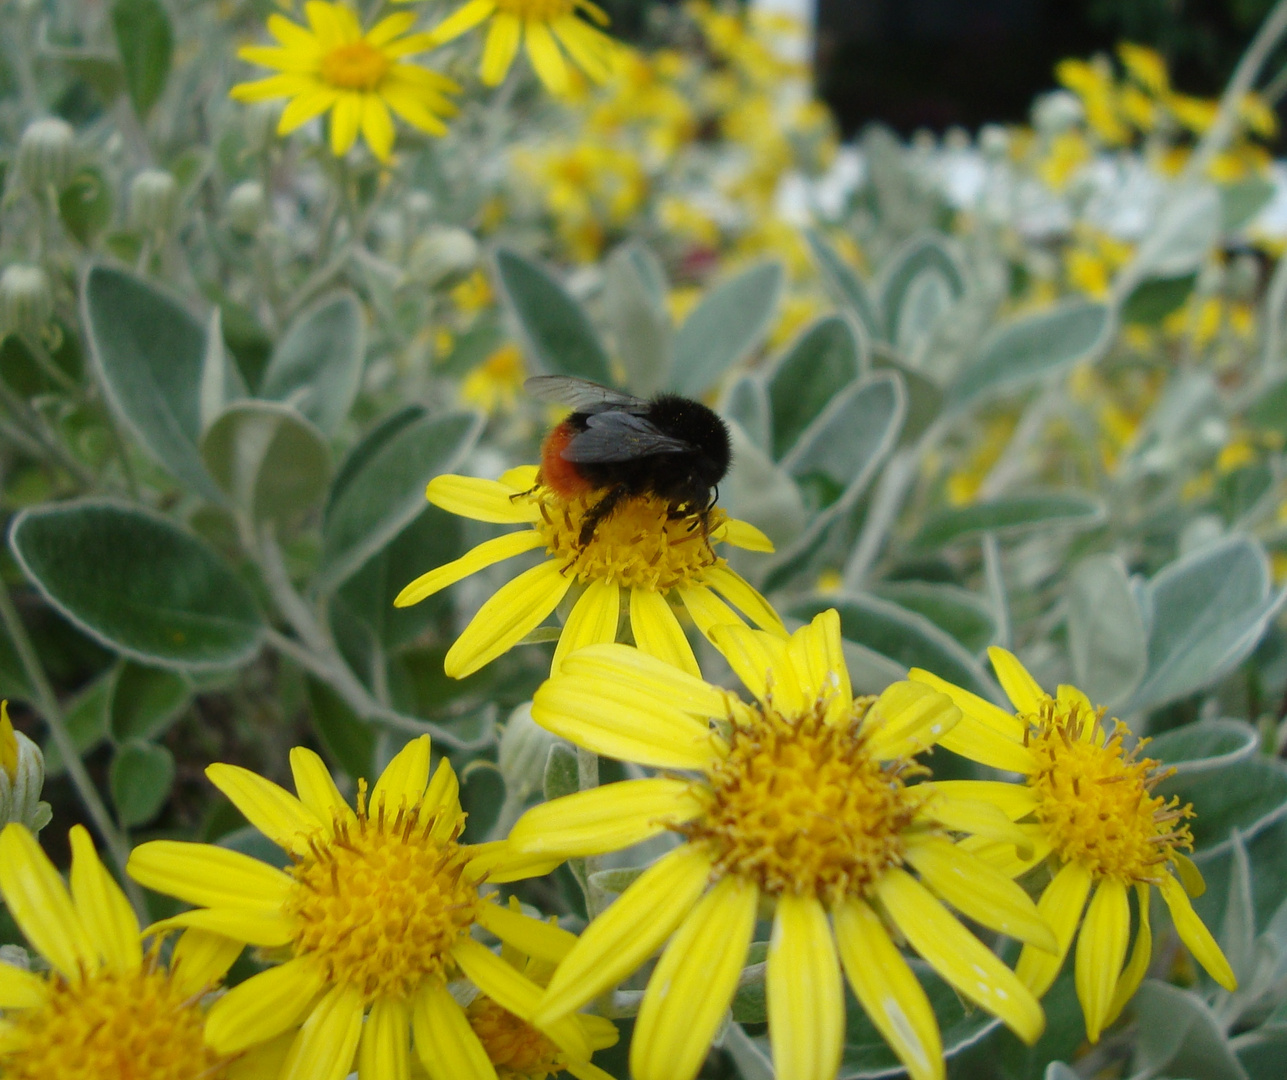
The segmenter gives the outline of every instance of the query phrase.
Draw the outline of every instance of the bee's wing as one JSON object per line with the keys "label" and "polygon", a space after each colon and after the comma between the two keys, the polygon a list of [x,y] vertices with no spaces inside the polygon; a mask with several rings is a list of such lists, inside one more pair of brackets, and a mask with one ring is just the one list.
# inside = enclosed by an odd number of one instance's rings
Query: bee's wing
{"label": "bee's wing", "polygon": [[527,393],[538,400],[569,406],[577,412],[597,413],[606,409],[619,408],[638,410],[648,407],[646,401],[587,380],[570,376],[548,375],[528,378],[523,385]]}
{"label": "bee's wing", "polygon": [[614,409],[588,416],[586,430],[572,437],[559,455],[572,463],[603,463],[628,461],[652,455],[690,452],[693,448],[689,442],[666,434],[644,417],[634,413]]}

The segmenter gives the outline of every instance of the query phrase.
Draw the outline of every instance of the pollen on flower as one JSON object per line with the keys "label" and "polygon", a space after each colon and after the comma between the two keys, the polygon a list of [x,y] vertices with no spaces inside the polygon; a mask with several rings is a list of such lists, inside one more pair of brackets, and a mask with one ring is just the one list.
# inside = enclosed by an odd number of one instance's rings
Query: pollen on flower
{"label": "pollen on flower", "polygon": [[137,972],[125,973],[107,971],[71,981],[57,975],[49,976],[49,997],[41,1006],[12,1013],[0,1056],[0,1074],[8,1080],[77,1080],[127,1078],[137,1080],[218,1080],[225,1075],[226,1060],[206,1046],[203,1039],[204,1016],[198,1005],[172,983],[166,970],[155,965],[151,957]]}
{"label": "pollen on flower", "polygon": [[371,91],[377,88],[389,70],[390,62],[384,53],[362,40],[358,40],[335,47],[321,58],[319,70],[322,80],[330,85],[341,89]]}
{"label": "pollen on flower", "polygon": [[364,786],[360,785],[356,822],[338,822],[332,835],[314,837],[308,853],[299,858],[291,870],[297,883],[286,910],[296,927],[294,942],[296,955],[316,958],[328,981],[357,987],[369,1002],[378,997],[406,998],[428,977],[451,977],[450,947],[469,931],[481,905],[475,883],[463,872],[468,858],[456,840],[463,825],[463,813],[450,822],[440,821],[441,814],[422,816],[418,806],[385,807],[383,801],[367,810]]}
{"label": "pollen on flower", "polygon": [[564,1069],[564,1056],[558,1047],[538,1030],[485,996],[479,996],[466,1009],[466,1015],[474,1032],[478,1037],[496,1070],[499,1080],[545,1080]]}
{"label": "pollen on flower", "polygon": [[542,516],[533,526],[543,536],[549,553],[564,563],[564,572],[573,572],[582,583],[594,581],[614,582],[622,586],[657,591],[701,582],[705,571],[726,562],[714,553],[709,537],[728,517],[717,507],[707,514],[707,529],[703,529],[699,514],[671,519],[667,502],[650,494],[622,500],[610,514],[598,522],[591,540],[583,548],[579,538],[587,515],[603,495],[596,493],[565,499],[542,487],[527,497],[537,500]]}
{"label": "pollen on flower", "polygon": [[1191,806],[1151,794],[1155,786],[1170,774],[1158,761],[1138,756],[1148,740],[1140,740],[1129,753],[1124,751],[1123,737],[1131,733],[1118,721],[1111,734],[1103,729],[1103,709],[1092,712],[1080,704],[1065,705],[1047,697],[1039,713],[1028,717],[1027,741],[1039,765],[1027,781],[1039,798],[1035,816],[1044,824],[1057,855],[1085,866],[1097,879],[1113,878],[1126,882],[1159,882],[1166,862],[1177,847],[1192,850],[1193,838],[1186,819],[1194,816]]}
{"label": "pollen on flower", "polygon": [[709,767],[710,807],[704,815],[679,829],[694,842],[705,841],[715,856],[716,872],[738,874],[754,880],[765,894],[813,895],[830,903],[867,891],[887,868],[903,862],[904,832],[924,800],[905,780],[924,769],[906,760],[879,762],[869,751],[861,722],[875,698],[856,698],[849,724],[828,723],[825,716],[826,700],[822,698],[800,717],[783,716],[771,704],[738,712],[731,724],[728,754]]}

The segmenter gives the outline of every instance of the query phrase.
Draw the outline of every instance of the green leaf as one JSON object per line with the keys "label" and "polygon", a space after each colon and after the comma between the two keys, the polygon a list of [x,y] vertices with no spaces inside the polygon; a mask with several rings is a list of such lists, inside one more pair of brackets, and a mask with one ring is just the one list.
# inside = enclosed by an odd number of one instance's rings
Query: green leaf
{"label": "green leaf", "polygon": [[60,219],[70,234],[82,245],[89,246],[95,235],[110,223],[113,209],[112,192],[101,170],[94,166],[85,166],[78,171],[60,193],[58,201]]}
{"label": "green leaf", "polygon": [[467,815],[465,842],[476,843],[486,840],[496,822],[505,799],[506,787],[503,776],[494,762],[476,759],[461,771],[461,786],[460,795],[462,808]]}
{"label": "green leaf", "polygon": [[1004,537],[1013,537],[1051,528],[1086,529],[1099,524],[1105,517],[1104,505],[1094,497],[1074,491],[1043,491],[1009,496],[961,507],[943,509],[931,515],[913,541],[915,547],[934,548],[991,532]]}
{"label": "green leaf", "polygon": [[148,740],[159,738],[186,709],[193,697],[193,688],[188,678],[181,672],[146,666],[127,660],[120,666],[112,683],[108,709],[111,734],[116,741],[123,743],[133,739]]}
{"label": "green leaf", "polygon": [[1151,326],[1160,324],[1166,317],[1183,306],[1192,292],[1197,280],[1196,271],[1176,277],[1148,279],[1137,285],[1127,297],[1122,306],[1121,316],[1123,324]]}
{"label": "green leaf", "polygon": [[914,282],[927,272],[937,275],[945,287],[947,296],[953,300],[962,296],[965,290],[965,281],[956,259],[949,251],[941,238],[935,235],[928,235],[908,241],[892,256],[887,270],[884,274],[880,305],[884,338],[890,342],[897,341],[903,310]]}
{"label": "green leaf", "polygon": [[169,18],[160,0],[116,0],[111,11],[112,24],[125,76],[126,86],[136,111],[140,117],[145,117],[162,93],[170,70],[173,47],[173,35]]}
{"label": "green leaf", "polygon": [[912,444],[926,431],[942,410],[945,397],[944,391],[935,381],[903,361],[895,354],[884,347],[877,347],[872,354],[871,365],[874,370],[896,371],[900,376],[907,393],[907,416],[902,429],[900,445],[907,446]]}
{"label": "green leaf", "polygon": [[861,370],[861,345],[851,323],[841,316],[828,316],[817,321],[805,330],[773,367],[766,380],[772,418],[773,457],[780,461],[795,444],[807,427],[839,393],[857,378]]}
{"label": "green leaf", "polygon": [[1228,1041],[1221,1023],[1198,993],[1152,979],[1145,979],[1130,1006],[1136,1017],[1136,1036],[1131,1068],[1132,1075],[1184,1077],[1188,1080],[1246,1080],[1246,1075]]}
{"label": "green leaf", "polygon": [[906,409],[905,396],[899,376],[892,372],[879,372],[858,379],[836,394],[801,434],[780,465],[799,481],[814,475],[824,476],[843,493],[859,481],[865,486],[871,472],[895,444]]}
{"label": "green leaf", "polygon": [[805,236],[818,267],[825,287],[836,303],[857,316],[868,335],[873,338],[883,337],[882,329],[874,307],[863,284],[857,275],[817,230],[806,229]]}
{"label": "green leaf", "polygon": [[1184,776],[1227,768],[1255,755],[1259,747],[1259,735],[1251,725],[1242,720],[1217,718],[1195,722],[1159,734],[1148,744],[1147,755],[1175,769],[1177,776]]}
{"label": "green leaf", "polygon": [[1210,252],[1219,242],[1221,223],[1221,203],[1214,185],[1202,184],[1177,193],[1165,202],[1152,228],[1138,248],[1134,268],[1141,277],[1176,277],[1195,271],[1208,257]]}
{"label": "green leaf", "polygon": [[[110,701],[117,668],[110,668],[78,693],[64,708],[64,723],[78,752],[83,756],[109,736],[109,719]],[[52,738],[47,738],[43,746],[47,777],[61,775],[65,768],[61,754]]]}
{"label": "green leaf", "polygon": [[1004,325],[983,345],[980,353],[964,367],[949,390],[949,396],[955,404],[960,405],[996,391],[1030,383],[1082,360],[1107,343],[1111,312],[1106,305],[1087,301],[1071,301]]}
{"label": "green leaf", "polygon": [[495,252],[495,267],[500,296],[516,322],[527,351],[538,368],[549,373],[575,376],[603,384],[611,383],[609,356],[586,313],[546,268],[510,249],[502,247]]}
{"label": "green leaf", "polygon": [[872,588],[873,594],[924,617],[956,640],[970,653],[977,654],[996,639],[996,621],[991,606],[973,593],[951,585],[913,581],[880,583]]}
{"label": "green leaf", "polygon": [[544,773],[543,790],[545,800],[549,801],[579,791],[579,777],[577,751],[563,742],[556,742],[550,748]]}
{"label": "green leaf", "polygon": [[1160,571],[1144,591],[1141,603],[1149,633],[1147,675],[1124,707],[1128,713],[1150,709],[1185,696],[1208,685],[1236,666],[1256,646],[1287,594],[1272,595],[1268,560],[1258,540],[1235,534],[1181,557]]}
{"label": "green leaf", "polygon": [[922,667],[989,700],[995,698],[997,691],[977,660],[958,642],[925,617],[891,602],[870,595],[844,594],[813,597],[793,604],[787,614],[806,621],[832,606],[839,613],[843,638],[873,650],[907,668]]}
{"label": "green leaf", "polygon": [[1095,702],[1111,707],[1127,699],[1143,678],[1147,667],[1147,642],[1143,619],[1122,560],[1115,555],[1099,554],[1083,560],[1072,570],[1066,595],[1068,640],[1075,684]]}
{"label": "green leaf", "polygon": [[627,388],[636,395],[648,397],[664,387],[671,363],[673,331],[665,300],[666,290],[664,274],[655,256],[643,244],[635,242],[618,247],[607,261],[604,284],[604,306],[611,331],[615,354],[624,364]]}
{"label": "green leaf", "polygon": [[109,776],[109,786],[118,817],[125,827],[141,826],[156,817],[168,800],[175,777],[175,761],[169,750],[162,746],[134,739],[119,747],[111,765]]}
{"label": "green leaf", "polygon": [[471,449],[481,430],[482,418],[472,413],[457,412],[405,421],[400,419],[392,433],[381,426],[369,438],[378,441],[374,450],[360,444],[353,452],[361,461],[355,468],[342,467],[326,512],[323,528],[323,554],[316,587],[323,592],[335,589],[413,521],[425,509],[425,487],[432,478],[457,466]]}
{"label": "green leaf", "polygon": [[[1158,786],[1157,793],[1166,797],[1178,796],[1182,804],[1191,802],[1197,815],[1188,822],[1193,834],[1195,850],[1208,857],[1226,851],[1234,829],[1246,840],[1287,815],[1287,770],[1279,761],[1256,755],[1236,761],[1226,768],[1174,776]],[[1145,752],[1153,756],[1152,746]]]}
{"label": "green leaf", "polygon": [[343,291],[323,297],[298,316],[273,351],[259,389],[259,396],[271,400],[288,402],[326,434],[333,434],[349,413],[358,392],[363,366],[365,343],[361,305],[354,293]]}
{"label": "green leaf", "polygon": [[306,679],[308,695],[314,727],[326,753],[351,779],[374,778],[376,733],[372,726],[362,721],[352,709],[329,686],[310,676]]}
{"label": "green leaf", "polygon": [[1235,232],[1249,222],[1272,201],[1277,189],[1273,182],[1264,177],[1254,175],[1242,180],[1223,185],[1219,187],[1221,230],[1225,234]]}
{"label": "green leaf", "polygon": [[738,424],[760,452],[767,453],[769,447],[771,426],[770,405],[763,381],[754,375],[743,375],[730,386],[719,411],[730,420]]}
{"label": "green leaf", "polygon": [[331,473],[330,450],[322,433],[291,407],[274,402],[245,400],[226,408],[202,438],[201,454],[208,471],[233,504],[247,519],[257,522],[270,521],[285,525],[306,513],[324,498]]}
{"label": "green leaf", "polygon": [[83,316],[89,339],[90,350],[108,400],[152,458],[196,493],[214,502],[223,502],[223,496],[203,466],[196,446],[201,434],[200,394],[206,347],[206,330],[181,303],[150,284],[122,270],[100,265],[89,270],[83,292]]}
{"label": "green leaf", "polygon": [[735,420],[729,419],[732,452],[732,464],[728,475],[720,486],[721,503],[731,516],[747,520],[765,533],[774,544],[780,546],[794,541],[807,518],[807,512],[799,489],[784,469],[775,463],[754,442]]}
{"label": "green leaf", "polygon": [[243,663],[257,652],[265,626],[252,594],[235,572],[205,543],[157,514],[107,500],[85,500],[27,509],[14,520],[9,544],[21,568],[50,604],[86,633],[121,653],[145,663],[192,669],[226,667]]}
{"label": "green leaf", "polygon": [[689,315],[676,335],[669,385],[672,390],[689,397],[700,398],[716,385],[728,369],[751,354],[762,342],[776,313],[784,278],[781,264],[767,261],[752,267],[713,288]]}
{"label": "green leaf", "polygon": [[1259,392],[1249,406],[1245,414],[1246,421],[1257,427],[1287,435],[1287,377],[1271,384]]}

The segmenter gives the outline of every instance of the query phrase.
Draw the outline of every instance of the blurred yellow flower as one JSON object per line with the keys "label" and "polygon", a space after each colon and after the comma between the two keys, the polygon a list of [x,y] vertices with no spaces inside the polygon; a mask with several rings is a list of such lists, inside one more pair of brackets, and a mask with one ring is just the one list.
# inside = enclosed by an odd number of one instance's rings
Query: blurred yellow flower
{"label": "blurred yellow flower", "polygon": [[488,414],[512,411],[517,403],[526,374],[521,350],[516,344],[507,343],[496,350],[466,375],[461,384],[459,394],[462,401],[475,407]]}
{"label": "blurred yellow flower", "polygon": [[1131,77],[1150,94],[1156,97],[1163,96],[1169,92],[1169,77],[1165,61],[1159,53],[1150,48],[1128,42],[1121,42],[1117,48],[1118,56]]}
{"label": "blurred yellow flower", "polygon": [[430,48],[433,43],[425,33],[403,36],[416,19],[409,13],[390,15],[364,33],[355,13],[344,4],[312,0],[306,4],[307,29],[276,13],[269,16],[267,27],[279,45],[242,47],[237,54],[246,61],[279,70],[279,74],[255,82],[239,83],[229,92],[235,100],[249,102],[290,97],[277,128],[285,136],[321,114],[330,112],[330,146],[336,157],[348,153],[360,131],[375,157],[385,162],[391,154],[395,133],[390,110],[417,129],[436,135],[447,133],[442,118],[454,115],[458,109],[445,95],[461,89],[452,79],[424,67],[398,62],[403,58]]}

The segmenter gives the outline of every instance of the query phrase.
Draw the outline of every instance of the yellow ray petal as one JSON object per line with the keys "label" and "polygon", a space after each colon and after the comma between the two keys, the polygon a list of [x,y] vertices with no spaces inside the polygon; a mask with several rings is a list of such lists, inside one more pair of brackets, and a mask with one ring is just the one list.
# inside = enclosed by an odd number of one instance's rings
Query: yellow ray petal
{"label": "yellow ray petal", "polygon": [[551,29],[571,57],[592,80],[601,83],[607,82],[611,76],[611,68],[608,60],[609,52],[603,48],[598,40],[604,36],[573,15],[553,20]]}
{"label": "yellow ray petal", "polygon": [[365,40],[368,45],[375,47],[385,45],[403,34],[414,25],[417,15],[413,12],[401,12],[388,15],[375,24],[365,35]]}
{"label": "yellow ray petal", "polygon": [[1085,1018],[1087,1038],[1093,1044],[1097,1042],[1104,1025],[1123,966],[1129,938],[1130,918],[1125,884],[1109,877],[1099,882],[1092,897],[1079,933],[1075,961],[1075,981],[1077,994]]}
{"label": "yellow ray petal", "polygon": [[375,157],[382,162],[387,162],[390,157],[395,138],[395,130],[388,108],[376,93],[363,94],[360,126],[362,134]]}
{"label": "yellow ray petal", "polygon": [[294,747],[290,752],[290,763],[297,794],[301,802],[316,818],[327,826],[332,827],[336,821],[347,822],[356,821],[354,813],[342,796],[324,762],[314,751],[303,747]]}
{"label": "yellow ray petal", "polygon": [[704,575],[706,583],[742,612],[749,620],[762,630],[784,637],[788,635],[780,617],[764,597],[739,575],[723,564],[708,568]]}
{"label": "yellow ray petal", "polygon": [[331,108],[339,98],[339,92],[332,88],[319,85],[295,95],[282,112],[277,128],[278,135],[286,136]]}
{"label": "yellow ray petal", "polygon": [[[1017,845],[1013,838],[1000,840],[980,835],[967,836],[958,843],[960,847],[981,859],[1010,878],[1015,879],[1025,874],[1046,859],[1052,850],[1052,845],[1043,826],[1038,823],[1024,823],[1016,826],[1025,839],[1024,845]],[[1029,853],[1024,857],[1018,856],[1022,849]]]}
{"label": "yellow ray petal", "polygon": [[934,789],[951,799],[957,799],[969,802],[986,802],[995,806],[1012,821],[1018,821],[1036,809],[1037,799],[1029,786],[1009,782],[982,780],[932,781]]}
{"label": "yellow ray petal", "polygon": [[240,943],[269,948],[286,945],[294,939],[295,927],[280,909],[262,909],[253,911],[242,908],[196,908],[157,922],[148,927],[146,933],[150,935],[178,929],[195,929],[222,936]]}
{"label": "yellow ray petal", "polygon": [[1111,1005],[1104,1019],[1104,1027],[1111,1026],[1135,993],[1147,972],[1151,958],[1152,935],[1149,910],[1151,897],[1149,885],[1138,882],[1135,887],[1139,917],[1139,925],[1130,959],[1122,973],[1115,988]]}
{"label": "yellow ray petal", "polygon": [[440,112],[448,112],[437,102],[429,102],[422,100],[424,96],[422,92],[410,89],[391,80],[382,90],[382,95],[386,103],[401,119],[422,131],[440,137],[447,133],[447,126],[440,117],[433,112],[433,107],[438,107]]}
{"label": "yellow ray petal", "polygon": [[[950,797],[932,784],[931,789],[932,796],[921,808],[917,815],[919,819],[932,821],[954,831],[1012,846],[1016,857],[1021,860],[1031,858],[1033,853],[1032,836],[1034,830],[1015,824],[993,803]],[[1044,830],[1037,829],[1040,834],[1044,836]]]}
{"label": "yellow ray petal", "polygon": [[496,1071],[459,1005],[442,983],[428,982],[414,1000],[412,1011],[412,1029],[417,1056],[431,1080],[496,1080]]}
{"label": "yellow ray petal", "polygon": [[849,982],[864,1010],[906,1068],[912,1080],[943,1080],[945,1073],[941,1038],[936,1018],[923,989],[877,915],[864,900],[848,897],[832,911],[840,957]]}
{"label": "yellow ray petal", "polygon": [[1192,860],[1182,852],[1174,849],[1170,852],[1170,858],[1175,868],[1176,874],[1189,897],[1198,898],[1206,892],[1206,883],[1200,870]]}
{"label": "yellow ray petal", "polygon": [[711,532],[711,540],[723,542],[742,549],[762,553],[773,553],[775,548],[771,540],[760,530],[749,523],[738,519],[730,518]]}
{"label": "yellow ray petal", "polygon": [[279,846],[297,854],[307,850],[308,838],[323,829],[323,822],[297,799],[278,785],[240,766],[215,762],[206,768],[206,774],[213,785],[229,798],[250,824]]}
{"label": "yellow ray petal", "polygon": [[268,17],[266,30],[284,46],[302,52],[318,53],[318,43],[314,35],[304,28],[277,13],[273,13]]}
{"label": "yellow ray petal", "polygon": [[61,878],[30,832],[22,824],[10,823],[0,833],[0,891],[12,917],[30,943],[55,969],[68,978],[78,978],[82,970],[92,972],[98,967],[99,953],[88,933]]}
{"label": "yellow ray petal", "polygon": [[689,781],[669,778],[650,778],[612,783],[537,805],[525,812],[510,832],[509,842],[521,850],[536,853],[544,852],[569,857],[603,854],[632,846],[698,816],[705,809]]}
{"label": "yellow ray petal", "polygon": [[630,622],[632,634],[639,649],[694,677],[700,677],[700,670],[691,646],[674,612],[662,594],[640,588],[631,588],[630,593]]}
{"label": "yellow ray petal", "polygon": [[459,799],[459,781],[448,757],[442,757],[426,790],[421,807],[420,818],[422,822],[435,818],[431,836],[439,843],[447,841],[456,826],[456,819],[461,811]]}
{"label": "yellow ray petal", "polygon": [[766,702],[771,695],[774,704],[786,715],[801,713],[806,704],[791,660],[787,641],[761,631],[756,631],[737,622],[712,627],[707,635],[757,701]]}
{"label": "yellow ray petal", "polygon": [[426,734],[411,740],[390,760],[373,789],[368,804],[373,815],[382,807],[388,819],[419,804],[424,796],[429,780],[431,744],[430,737]]}
{"label": "yellow ray petal", "polygon": [[779,897],[768,951],[765,987],[775,1075],[781,1080],[832,1080],[840,1064],[844,1033],[844,998],[840,966],[831,929],[821,903],[816,897],[787,894]]}
{"label": "yellow ray petal", "polygon": [[332,110],[330,120],[330,147],[334,156],[343,157],[352,147],[359,131],[362,109],[362,95],[356,92],[345,91],[340,93]]}
{"label": "yellow ray petal", "polygon": [[483,905],[476,919],[478,923],[502,941],[530,957],[556,964],[562,960],[576,943],[577,936],[551,923],[529,917],[519,912],[495,903],[488,903]]}
{"label": "yellow ray petal", "polygon": [[870,733],[869,749],[880,760],[889,760],[916,755],[935,745],[960,722],[962,712],[948,696],[922,683],[899,681],[887,687],[872,706],[864,722],[864,730]]}
{"label": "yellow ray petal", "polygon": [[562,855],[528,854],[515,849],[508,840],[487,842],[467,846],[471,857],[468,870],[471,877],[479,881],[485,880],[492,884],[501,884],[532,877],[540,877],[552,871],[565,860]]}
{"label": "yellow ray petal", "polygon": [[495,10],[495,0],[470,0],[433,29],[431,34],[435,41],[441,43],[446,42],[467,32],[488,18]]}
{"label": "yellow ray petal", "polygon": [[358,1076],[367,1078],[374,1077],[380,1080],[410,1080],[410,1010],[405,1001],[379,997],[372,1005],[362,1033],[358,1056]]}
{"label": "yellow ray petal", "polygon": [[788,653],[805,701],[826,698],[828,720],[834,723],[848,723],[852,704],[852,689],[843,653],[839,615],[833,608],[814,616],[812,621],[791,636],[788,643]]}
{"label": "yellow ray petal", "polygon": [[229,96],[234,100],[246,103],[263,101],[309,93],[318,87],[315,79],[297,74],[279,74],[264,79],[236,84],[229,90]]}
{"label": "yellow ray petal", "polygon": [[461,679],[473,673],[507,651],[544,620],[557,606],[571,585],[571,578],[562,574],[558,562],[549,561],[531,568],[509,582],[486,601],[450,649],[444,661],[444,669],[450,677]]}
{"label": "yellow ray petal", "polygon": [[1237,989],[1238,983],[1232,969],[1216,941],[1194,910],[1182,886],[1168,873],[1163,873],[1158,888],[1169,910],[1177,931],[1183,943],[1212,978],[1225,989],[1231,992]]}
{"label": "yellow ray petal", "polygon": [[519,47],[522,25],[518,17],[507,12],[497,12],[486,38],[480,69],[481,78],[484,84],[490,86],[500,85],[507,74]]}
{"label": "yellow ray petal", "polygon": [[281,871],[247,855],[208,844],[161,840],[144,843],[133,850],[126,871],[142,885],[195,905],[269,912],[279,911],[294,887],[293,879]]}
{"label": "yellow ray petal", "polygon": [[567,93],[569,81],[566,63],[554,37],[545,21],[538,18],[527,18],[524,28],[527,53],[534,69],[548,91],[556,96],[562,96]]}
{"label": "yellow ray petal", "polygon": [[1029,774],[1035,770],[1035,760],[1030,750],[1020,742],[997,734],[991,729],[979,723],[969,713],[963,713],[961,721],[941,739],[939,744],[944,748],[969,759],[1002,771]]}
{"label": "yellow ray petal", "polygon": [[73,904],[84,928],[109,968],[117,972],[130,973],[138,970],[143,959],[137,919],[124,893],[100,861],[88,832],[78,824],[70,830],[72,861],[70,881]]}
{"label": "yellow ray petal", "polygon": [[1038,902],[1038,910],[1055,935],[1059,950],[1057,954],[1025,946],[1016,965],[1016,975],[1038,997],[1043,996],[1053,983],[1060,970],[1079,923],[1092,882],[1089,872],[1078,863],[1071,862],[1064,865],[1047,886]]}
{"label": "yellow ray petal", "polygon": [[205,1031],[206,1042],[220,1054],[231,1054],[272,1038],[297,1024],[324,985],[322,976],[313,960],[295,959],[255,975],[234,987],[216,1001],[208,1013]]}
{"label": "yellow ray petal", "polygon": [[993,646],[988,648],[988,654],[1001,685],[1017,711],[1026,714],[1036,713],[1043,702],[1048,696],[1014,654],[997,646]]}
{"label": "yellow ray petal", "polygon": [[708,638],[713,627],[730,624],[741,625],[743,621],[734,610],[705,585],[678,586],[674,591],[678,594],[686,609],[701,633]]}
{"label": "yellow ray petal", "polygon": [[731,876],[724,878],[702,898],[686,918],[666,948],[649,981],[637,1019],[631,1046],[630,1068],[635,1080],[692,1080],[700,1068],[731,1003],[755,925],[759,891],[753,883]]}
{"label": "yellow ray petal", "polygon": [[225,976],[228,970],[240,955],[244,947],[243,942],[198,929],[188,929],[181,934],[173,949],[169,965],[171,979],[182,995],[193,996],[210,990]]}
{"label": "yellow ray petal", "polygon": [[949,682],[930,672],[917,668],[911,668],[908,677],[911,681],[921,682],[947,694],[962,711],[964,715],[1012,742],[1022,743],[1024,724],[1012,713],[1006,711],[989,701]]}
{"label": "yellow ray petal", "polygon": [[1094,720],[1095,716],[1094,706],[1084,692],[1073,686],[1066,684],[1059,684],[1056,693],[1056,700],[1061,710],[1065,715],[1082,717],[1083,725],[1080,735],[1082,741],[1087,741],[1092,737],[1095,730]]}
{"label": "yellow ray petal", "polygon": [[895,868],[887,871],[877,884],[877,894],[887,914],[911,945],[939,975],[962,995],[997,1017],[1027,1044],[1032,1045],[1044,1030],[1045,1018],[1041,1006],[1010,969],[957,921],[928,890],[903,870]]}
{"label": "yellow ray petal", "polygon": [[923,836],[909,840],[906,850],[907,861],[917,870],[924,882],[940,897],[975,922],[1053,953],[1058,951],[1057,941],[1027,893],[1011,879],[941,837]]}
{"label": "yellow ray petal", "polygon": [[239,48],[237,52],[238,57],[246,62],[293,74],[306,73],[312,74],[318,71],[318,58],[315,54],[303,53],[283,47],[250,45]]}
{"label": "yellow ray petal", "polygon": [[702,848],[687,844],[672,851],[646,870],[613,904],[591,922],[553,976],[534,1021],[540,1026],[574,1011],[627,976],[651,956],[684,919],[705,890],[711,870],[710,856]]}
{"label": "yellow ray petal", "polygon": [[360,988],[340,984],[332,988],[314,1008],[297,1035],[281,1071],[280,1080],[343,1080],[350,1072],[361,1032],[364,1009]]}
{"label": "yellow ray petal", "polygon": [[641,650],[618,644],[609,644],[584,649],[565,663],[564,670],[567,676],[585,680],[593,679],[628,688],[639,695],[673,706],[701,719],[726,716],[727,706],[725,692],[697,677],[677,670],[663,661]]}
{"label": "yellow ray petal", "polygon": [[48,1000],[49,984],[47,980],[35,974],[8,963],[0,963],[0,1008],[7,1010],[17,1010],[41,1006]]}
{"label": "yellow ray petal", "polygon": [[521,491],[501,482],[456,475],[441,475],[431,480],[426,489],[426,498],[432,504],[457,515],[485,522],[501,524],[524,524],[540,520],[540,507],[530,500],[513,497]]}
{"label": "yellow ray petal", "polygon": [[615,582],[593,581],[588,584],[570,612],[557,644],[551,666],[551,675],[557,675],[569,653],[591,645],[613,643],[616,639],[620,610],[620,588]]}
{"label": "yellow ray petal", "polygon": [[[521,493],[528,492],[537,485],[537,477],[539,473],[539,466],[532,464],[524,464],[506,470],[497,480],[500,484],[512,493]],[[540,516],[539,508],[535,508],[538,520]]]}

